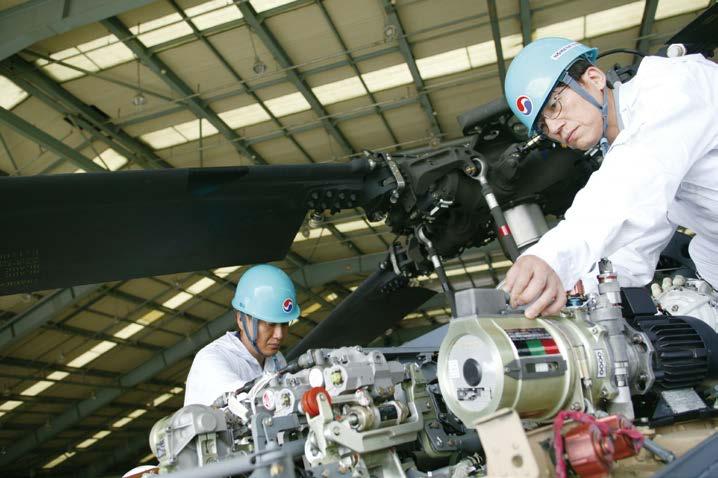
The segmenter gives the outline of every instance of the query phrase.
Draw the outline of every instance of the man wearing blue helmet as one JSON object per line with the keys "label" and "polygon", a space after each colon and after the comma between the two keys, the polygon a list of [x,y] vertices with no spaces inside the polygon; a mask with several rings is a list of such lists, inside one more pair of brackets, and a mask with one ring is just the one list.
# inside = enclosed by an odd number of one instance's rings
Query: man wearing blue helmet
{"label": "man wearing blue helmet", "polygon": [[235,313],[238,331],[231,331],[202,348],[196,355],[187,378],[184,405],[195,404],[210,405],[223,393],[235,390],[266,372],[273,372],[285,366],[286,361],[279,350],[286,335],[289,322],[298,318],[300,314],[294,286],[290,278],[280,269],[271,265],[258,265],[247,270],[240,279],[232,303]]}
{"label": "man wearing blue helmet", "polygon": [[652,280],[658,257],[679,224],[696,232],[688,250],[699,272],[713,287],[718,287],[718,65],[696,54],[675,58],[644,57],[635,77],[624,84],[608,85],[606,75],[594,65],[598,50],[564,38],[544,38],[527,45],[512,62],[506,76],[505,91],[507,100],[514,113],[533,134],[542,134],[569,147],[582,150],[600,148],[604,158],[600,168],[576,196],[564,219],[535,245],[524,252],[508,272],[505,287],[510,292],[512,305],[532,304],[524,312],[527,317],[557,313],[566,301],[565,291],[572,289],[578,280],[597,275],[591,270],[599,258],[609,256],[625,286],[643,286]]}

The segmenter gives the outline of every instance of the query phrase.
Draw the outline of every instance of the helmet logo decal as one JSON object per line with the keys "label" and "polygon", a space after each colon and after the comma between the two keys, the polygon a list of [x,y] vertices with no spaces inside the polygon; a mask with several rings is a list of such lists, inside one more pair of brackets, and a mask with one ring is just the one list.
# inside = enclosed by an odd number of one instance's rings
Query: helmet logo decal
{"label": "helmet logo decal", "polygon": [[567,52],[572,49],[582,44],[576,42],[572,42],[563,46],[557,50],[551,55],[551,59],[553,60],[557,60]]}
{"label": "helmet logo decal", "polygon": [[527,116],[531,114],[532,108],[532,103],[529,97],[525,95],[520,95],[516,100],[516,106],[519,112]]}
{"label": "helmet logo decal", "polygon": [[282,308],[285,313],[289,313],[292,312],[294,306],[293,301],[291,298],[287,298],[283,301],[282,306]]}

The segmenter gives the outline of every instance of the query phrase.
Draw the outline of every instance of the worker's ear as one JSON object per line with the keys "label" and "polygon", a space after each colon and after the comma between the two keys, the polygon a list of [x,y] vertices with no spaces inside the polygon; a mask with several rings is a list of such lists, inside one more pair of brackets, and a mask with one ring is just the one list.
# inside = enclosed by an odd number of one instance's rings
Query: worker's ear
{"label": "worker's ear", "polygon": [[603,71],[593,65],[588,67],[581,77],[580,82],[582,86],[590,88],[592,87],[597,89],[602,92],[606,85],[606,76]]}

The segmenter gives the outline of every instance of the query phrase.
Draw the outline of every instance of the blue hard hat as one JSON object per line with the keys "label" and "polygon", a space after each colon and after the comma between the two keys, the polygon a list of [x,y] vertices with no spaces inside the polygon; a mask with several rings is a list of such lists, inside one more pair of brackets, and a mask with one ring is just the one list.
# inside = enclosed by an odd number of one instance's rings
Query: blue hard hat
{"label": "blue hard hat", "polygon": [[287,323],[298,318],[300,314],[300,308],[297,302],[295,287],[288,275],[280,268],[270,265],[256,265],[245,272],[238,283],[232,305],[235,309],[256,318],[272,323]]}
{"label": "blue hard hat", "polygon": [[593,64],[599,51],[595,48],[591,48],[581,43],[564,38],[550,37],[537,40],[524,47],[513,60],[507,72],[505,80],[505,94],[507,102],[515,115],[528,129],[530,135],[539,132],[535,130],[536,120],[551,92],[573,63],[582,57]]}

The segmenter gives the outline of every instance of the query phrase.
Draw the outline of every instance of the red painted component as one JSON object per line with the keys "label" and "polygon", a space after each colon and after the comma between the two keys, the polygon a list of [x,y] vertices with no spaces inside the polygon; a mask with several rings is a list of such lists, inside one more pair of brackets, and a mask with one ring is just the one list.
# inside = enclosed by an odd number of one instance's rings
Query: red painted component
{"label": "red painted component", "polygon": [[506,236],[510,236],[512,234],[510,229],[508,225],[502,225],[498,230],[498,234],[500,238],[502,238]]}
{"label": "red painted component", "polygon": [[582,478],[601,478],[607,476],[613,465],[614,444],[610,436],[604,435],[596,423],[582,423],[567,432],[564,441],[567,456],[573,470]]}
{"label": "red painted component", "polygon": [[316,417],[319,413],[319,408],[317,398],[319,394],[323,394],[331,406],[331,397],[327,391],[324,387],[314,387],[309,390],[305,392],[301,399],[301,403],[302,409],[311,417]]}
{"label": "red painted component", "polygon": [[553,338],[550,338],[546,339],[540,339],[540,341],[544,349],[545,354],[559,354],[560,352],[556,343],[554,339]]}
{"label": "red painted component", "polygon": [[[625,417],[621,415],[612,415],[600,419],[597,421],[604,423],[608,426],[613,437],[615,451],[613,457],[616,461],[633,456],[637,455],[641,448],[642,440],[636,436],[642,437],[638,431],[634,429],[632,423]],[[632,434],[626,433],[629,430],[633,432]]]}

